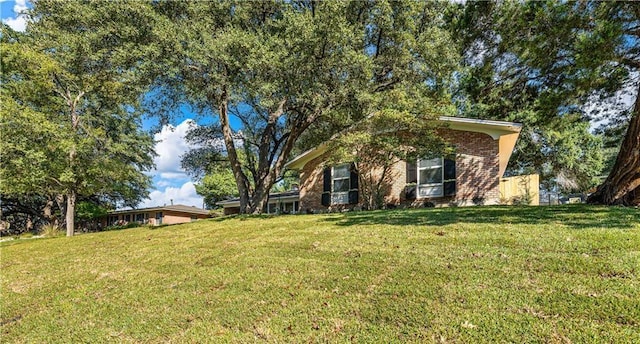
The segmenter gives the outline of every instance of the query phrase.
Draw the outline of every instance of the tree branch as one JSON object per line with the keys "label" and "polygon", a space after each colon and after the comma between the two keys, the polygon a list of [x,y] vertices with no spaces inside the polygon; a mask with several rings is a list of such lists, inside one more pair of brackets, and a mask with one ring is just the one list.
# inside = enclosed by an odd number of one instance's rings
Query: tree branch
{"label": "tree branch", "polygon": [[633,68],[640,69],[640,60],[636,60],[628,58],[623,58],[621,62],[624,64]]}

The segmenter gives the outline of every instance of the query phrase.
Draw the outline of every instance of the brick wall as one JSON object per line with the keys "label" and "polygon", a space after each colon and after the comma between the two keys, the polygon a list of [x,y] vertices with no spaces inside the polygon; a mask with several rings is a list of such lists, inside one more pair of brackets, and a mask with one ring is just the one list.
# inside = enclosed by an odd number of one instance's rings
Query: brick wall
{"label": "brick wall", "polygon": [[163,217],[162,224],[176,224],[181,223],[192,222],[191,217],[194,216],[198,219],[204,219],[208,217],[207,215],[199,215],[201,214],[194,215],[186,213],[171,211],[163,211]]}
{"label": "brick wall", "polygon": [[499,204],[499,142],[486,134],[480,133],[453,130],[447,129],[446,139],[456,146],[456,201],[461,205],[470,205],[475,204],[474,200],[480,201],[484,204]]}
{"label": "brick wall", "polygon": [[323,163],[325,156],[323,155],[308,162],[300,172],[300,211],[304,213],[304,212],[316,210],[324,210],[327,208],[321,204],[321,196],[323,192]]}
{"label": "brick wall", "polygon": [[[448,141],[456,146],[456,197],[446,197],[428,199],[436,205],[446,205],[453,202],[459,205],[488,204],[499,204],[499,170],[498,141],[486,134],[448,129],[442,129],[440,133]],[[323,187],[322,175],[324,156],[321,156],[308,162],[300,172],[300,211],[322,211],[328,209],[320,203]],[[426,199],[419,199],[415,201],[407,201],[404,196],[404,191],[406,183],[406,163],[402,161],[394,165],[391,172],[393,181],[387,186],[388,192],[384,200],[388,204],[410,204],[415,205],[423,203]]]}

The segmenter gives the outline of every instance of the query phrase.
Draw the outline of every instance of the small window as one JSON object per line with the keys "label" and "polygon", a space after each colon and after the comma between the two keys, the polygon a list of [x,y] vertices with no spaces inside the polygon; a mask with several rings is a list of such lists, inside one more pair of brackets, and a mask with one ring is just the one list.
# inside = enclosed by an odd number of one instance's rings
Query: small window
{"label": "small window", "polygon": [[127,223],[131,221],[131,216],[130,214],[126,214],[125,216],[124,214],[124,221],[127,222]]}
{"label": "small window", "polygon": [[144,214],[140,213],[141,214],[136,214],[135,217],[135,221],[139,223],[143,223],[144,221]]}
{"label": "small window", "polygon": [[417,165],[418,173],[418,197],[443,197],[443,160],[440,156],[439,158],[431,159],[419,160]]}
{"label": "small window", "polygon": [[192,222],[198,220],[198,217],[195,215],[191,215],[190,219],[191,221]]}
{"label": "small window", "polygon": [[339,165],[332,168],[332,183],[331,204],[349,204],[348,193],[350,186],[350,164],[342,164],[344,165]]}

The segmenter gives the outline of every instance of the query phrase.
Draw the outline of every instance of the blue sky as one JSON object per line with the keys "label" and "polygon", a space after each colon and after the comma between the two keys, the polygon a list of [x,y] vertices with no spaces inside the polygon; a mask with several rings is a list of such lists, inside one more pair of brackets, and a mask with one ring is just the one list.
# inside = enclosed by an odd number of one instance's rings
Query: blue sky
{"label": "blue sky", "polygon": [[[155,134],[156,143],[156,151],[159,156],[155,159],[156,169],[148,174],[153,176],[153,188],[150,192],[150,198],[138,206],[143,207],[159,206],[171,203],[202,207],[203,203],[202,197],[198,196],[195,191],[194,183],[180,167],[180,156],[186,152],[190,147],[184,140],[184,136],[189,127],[197,124],[196,120],[202,123],[211,123],[211,118],[199,118],[192,113],[188,107],[184,106],[172,117],[171,125],[163,127],[161,131]],[[15,30],[23,31],[25,27],[25,19],[19,12],[25,10],[31,5],[25,0],[10,1],[0,0],[0,19]],[[150,119],[144,121],[143,128],[147,130],[158,122]]]}

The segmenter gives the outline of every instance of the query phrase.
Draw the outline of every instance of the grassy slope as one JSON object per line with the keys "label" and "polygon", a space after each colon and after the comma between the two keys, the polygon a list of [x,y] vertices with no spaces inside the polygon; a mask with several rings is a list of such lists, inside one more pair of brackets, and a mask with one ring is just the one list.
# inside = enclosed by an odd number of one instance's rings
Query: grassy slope
{"label": "grassy slope", "polygon": [[143,228],[83,235],[70,238],[19,240],[0,246],[1,288],[0,318],[1,342],[137,342],[267,341],[451,342],[568,342],[640,342],[640,211],[633,209],[570,206],[546,208],[453,208],[254,218],[218,219],[156,229]]}

